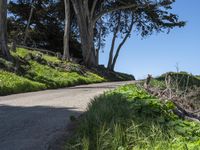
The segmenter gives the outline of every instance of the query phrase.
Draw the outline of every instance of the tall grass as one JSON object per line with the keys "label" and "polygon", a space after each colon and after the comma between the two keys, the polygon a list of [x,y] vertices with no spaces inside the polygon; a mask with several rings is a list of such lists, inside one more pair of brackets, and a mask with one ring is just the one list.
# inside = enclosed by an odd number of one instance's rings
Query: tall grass
{"label": "tall grass", "polygon": [[172,111],[175,107],[172,103],[168,101],[164,103],[146,93],[144,90],[133,85],[127,85],[129,86],[124,86],[112,92],[107,93],[93,100],[89,106],[87,111],[79,123],[78,121],[79,126],[76,131],[74,136],[66,145],[66,149],[75,150],[148,150],[164,150],[191,149],[198,150],[200,143],[200,125],[193,122],[184,121],[178,118]]}

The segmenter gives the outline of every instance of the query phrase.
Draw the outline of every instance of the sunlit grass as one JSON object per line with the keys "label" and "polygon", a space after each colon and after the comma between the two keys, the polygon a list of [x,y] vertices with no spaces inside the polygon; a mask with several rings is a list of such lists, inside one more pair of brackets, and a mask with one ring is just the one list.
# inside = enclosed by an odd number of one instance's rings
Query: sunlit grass
{"label": "sunlit grass", "polygon": [[17,48],[16,52],[12,54],[15,55],[16,57],[16,55],[21,57],[24,58],[29,54],[37,55],[38,54],[42,55],[44,59],[48,62],[55,63],[60,63],[61,61],[61,60],[54,56],[52,56],[45,54],[42,53],[37,51],[32,51],[22,48]]}
{"label": "sunlit grass", "polygon": [[34,61],[31,62],[31,68],[28,72],[26,76],[32,80],[42,83],[43,83],[49,87],[50,88],[54,88],[70,86],[75,85],[82,84],[95,83],[104,81],[104,79],[96,75],[89,72],[84,76],[79,74],[75,72],[66,72],[60,71],[45,65],[42,65]]}
{"label": "sunlit grass", "polygon": [[[77,72],[73,70],[71,71],[67,71],[60,67],[60,65],[64,64],[68,64],[72,66],[76,69],[77,68],[81,68],[81,66],[77,64],[74,64],[70,62],[62,61],[56,57],[51,56],[35,51],[30,51],[23,48],[18,48],[16,52],[12,52],[12,54],[15,58],[17,60],[19,56],[24,62],[22,63],[23,71],[18,74],[16,73],[7,72],[2,70],[0,70],[0,95],[5,95],[9,94],[40,90],[44,89],[48,89],[65,87],[83,84],[96,83],[107,81],[102,77],[89,71],[86,71],[82,74]],[[14,64],[5,60],[1,58],[0,60],[0,64],[2,64],[7,70],[11,71],[15,68]],[[36,61],[35,60],[30,58],[26,59],[26,57],[31,54],[35,57],[39,54],[42,58],[40,58],[45,60],[46,64],[41,63]],[[52,67],[52,66],[47,64],[55,64],[56,67]],[[20,74],[21,76],[18,75]]]}
{"label": "sunlit grass", "polygon": [[46,85],[41,83],[32,81],[23,77],[17,76],[16,74],[0,70],[0,95],[14,94],[15,93],[26,92],[42,90],[47,88]]}

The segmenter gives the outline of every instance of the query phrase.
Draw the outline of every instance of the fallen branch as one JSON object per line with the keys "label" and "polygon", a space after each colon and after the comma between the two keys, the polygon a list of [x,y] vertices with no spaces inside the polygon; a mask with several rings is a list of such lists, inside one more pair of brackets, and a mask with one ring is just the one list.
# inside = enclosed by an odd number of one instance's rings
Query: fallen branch
{"label": "fallen branch", "polygon": [[191,113],[182,108],[181,106],[176,103],[177,102],[172,101],[176,107],[176,109],[174,109],[174,113],[178,115],[178,116],[182,118],[191,120],[200,121],[200,116],[196,115],[193,113]]}

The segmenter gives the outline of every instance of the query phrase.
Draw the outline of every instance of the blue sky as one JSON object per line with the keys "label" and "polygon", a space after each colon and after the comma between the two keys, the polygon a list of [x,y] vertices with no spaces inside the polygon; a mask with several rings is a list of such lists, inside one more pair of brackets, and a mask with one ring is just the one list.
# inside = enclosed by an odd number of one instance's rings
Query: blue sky
{"label": "blue sky", "polygon": [[[187,21],[187,25],[183,28],[175,28],[168,34],[163,33],[155,34],[145,39],[141,39],[141,37],[133,33],[131,37],[125,44],[121,51],[118,61],[116,65],[116,70],[132,74],[138,79],[144,78],[147,74],[151,74],[156,76],[168,71],[175,71],[177,62],[179,65],[179,69],[182,71],[186,71],[193,74],[200,74],[200,10],[199,8],[200,4],[200,0],[177,0],[173,7],[173,12],[179,15],[180,19]],[[100,64],[107,64],[108,58],[108,50],[110,49],[111,37],[107,37],[106,46],[104,49],[105,53],[101,53],[100,60]]]}

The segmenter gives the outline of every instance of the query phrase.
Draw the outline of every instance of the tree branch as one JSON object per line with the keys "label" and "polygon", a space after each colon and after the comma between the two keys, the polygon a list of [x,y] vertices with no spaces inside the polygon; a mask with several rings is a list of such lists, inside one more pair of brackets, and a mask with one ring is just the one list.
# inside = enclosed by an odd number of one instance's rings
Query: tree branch
{"label": "tree branch", "polygon": [[105,14],[115,11],[120,10],[131,8],[135,8],[134,7],[138,9],[139,8],[143,8],[145,7],[140,7],[136,4],[131,4],[133,5],[118,6],[120,7],[112,8],[108,9],[101,12],[97,15],[94,17],[94,22],[95,22]]}
{"label": "tree branch", "polygon": [[126,34],[126,35],[122,41],[119,45],[116,51],[116,53],[113,59],[112,65],[111,66],[111,70],[114,70],[115,65],[118,57],[119,55],[119,53],[122,47],[130,35],[131,32],[133,28],[134,23],[134,19],[132,17],[132,20],[129,30]]}
{"label": "tree branch", "polygon": [[84,0],[83,3],[86,13],[86,17],[89,17],[90,15],[89,9],[88,4],[89,6],[88,1],[89,0]]}
{"label": "tree branch", "polygon": [[91,11],[91,19],[94,15],[94,11],[96,7],[98,0],[94,0]]}

